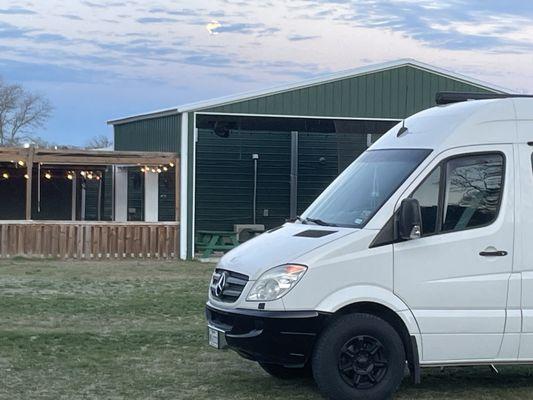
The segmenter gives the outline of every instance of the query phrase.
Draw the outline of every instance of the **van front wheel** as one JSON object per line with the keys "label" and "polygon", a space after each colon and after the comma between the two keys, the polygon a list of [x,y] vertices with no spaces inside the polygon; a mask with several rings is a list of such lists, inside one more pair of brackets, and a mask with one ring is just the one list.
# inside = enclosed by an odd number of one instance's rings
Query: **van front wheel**
{"label": "van front wheel", "polygon": [[406,362],[405,352],[402,341],[395,329],[382,319],[370,314],[357,313],[339,317],[323,332],[316,345],[312,361],[312,366],[314,378],[320,390],[327,398],[336,400],[379,399],[389,399],[397,389],[403,379]]}

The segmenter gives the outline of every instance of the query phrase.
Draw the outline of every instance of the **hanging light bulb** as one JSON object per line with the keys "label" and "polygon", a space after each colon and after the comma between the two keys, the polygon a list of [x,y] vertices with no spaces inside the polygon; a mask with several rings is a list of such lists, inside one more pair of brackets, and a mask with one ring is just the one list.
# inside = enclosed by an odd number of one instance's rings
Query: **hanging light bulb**
{"label": "hanging light bulb", "polygon": [[92,172],[89,172],[87,175],[87,179],[91,180],[93,179],[93,175]]}
{"label": "hanging light bulb", "polygon": [[2,175],[3,178],[5,179],[9,179],[9,174],[6,172],[5,171]]}
{"label": "hanging light bulb", "polygon": [[81,171],[80,174],[81,176],[85,177],[87,173],[85,172],[87,171]]}
{"label": "hanging light bulb", "polygon": [[154,169],[153,167],[151,170],[152,173],[155,173],[156,171],[155,167]]}
{"label": "hanging light bulb", "polygon": [[24,174],[24,178],[27,179],[29,179],[29,175],[28,174]]}
{"label": "hanging light bulb", "polygon": [[25,162],[21,160],[19,160],[18,163],[19,166],[24,166],[25,164]]}
{"label": "hanging light bulb", "polygon": [[67,179],[69,180],[73,180],[73,173],[69,171],[67,174]]}
{"label": "hanging light bulb", "polygon": [[171,168],[174,167],[174,163],[172,162],[170,162],[169,165]]}
{"label": "hanging light bulb", "polygon": [[168,170],[168,169],[165,165],[163,168],[163,171],[167,172]]}
{"label": "hanging light bulb", "polygon": [[158,172],[156,173],[160,173],[163,171],[159,168],[158,167],[156,171]]}
{"label": "hanging light bulb", "polygon": [[50,172],[46,172],[44,176],[46,176],[44,177],[49,180],[53,177],[52,176]]}
{"label": "hanging light bulb", "polygon": [[141,173],[142,171],[144,173],[146,170],[143,166],[141,169]]}

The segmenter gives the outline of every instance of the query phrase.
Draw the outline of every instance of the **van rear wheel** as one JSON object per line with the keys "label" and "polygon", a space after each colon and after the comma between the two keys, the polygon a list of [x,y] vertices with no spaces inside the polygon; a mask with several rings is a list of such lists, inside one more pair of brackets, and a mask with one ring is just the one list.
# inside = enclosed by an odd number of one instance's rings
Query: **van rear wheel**
{"label": "van rear wheel", "polygon": [[312,376],[310,366],[306,365],[305,367],[301,368],[290,368],[279,365],[273,364],[259,363],[262,369],[270,375],[276,378],[286,380],[290,379],[305,378]]}
{"label": "van rear wheel", "polygon": [[405,352],[402,341],[395,329],[382,319],[371,314],[356,313],[340,317],[325,330],[318,341],[313,355],[312,364],[314,378],[321,392],[329,399],[342,400],[360,400],[387,399],[391,397],[403,380],[406,362]]}

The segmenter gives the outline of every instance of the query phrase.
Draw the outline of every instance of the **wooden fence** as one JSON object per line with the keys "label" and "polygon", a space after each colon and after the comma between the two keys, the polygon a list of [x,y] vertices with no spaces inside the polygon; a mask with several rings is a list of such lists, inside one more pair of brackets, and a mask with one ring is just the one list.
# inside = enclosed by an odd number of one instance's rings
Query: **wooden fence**
{"label": "wooden fence", "polygon": [[8,258],[18,256],[28,257],[90,260],[101,259],[148,258],[170,259],[179,257],[179,222],[162,222],[156,223],[134,222],[120,223],[116,222],[42,221],[0,221],[0,258]]}

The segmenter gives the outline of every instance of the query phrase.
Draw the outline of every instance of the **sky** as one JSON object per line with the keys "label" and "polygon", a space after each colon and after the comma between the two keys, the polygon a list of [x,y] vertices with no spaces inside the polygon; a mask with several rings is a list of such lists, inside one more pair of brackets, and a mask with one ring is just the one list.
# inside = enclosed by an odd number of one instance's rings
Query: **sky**
{"label": "sky", "polygon": [[151,1],[133,0],[0,0],[0,76],[6,81],[20,84],[49,98],[55,109],[45,128],[36,133],[47,140],[60,144],[82,145],[95,135],[112,136],[112,128],[106,125],[106,120],[255,89],[261,89],[370,64],[402,58],[411,58],[524,93],[533,93],[533,2],[522,0],[451,0],[443,1],[421,0],[257,0],[155,0]]}

